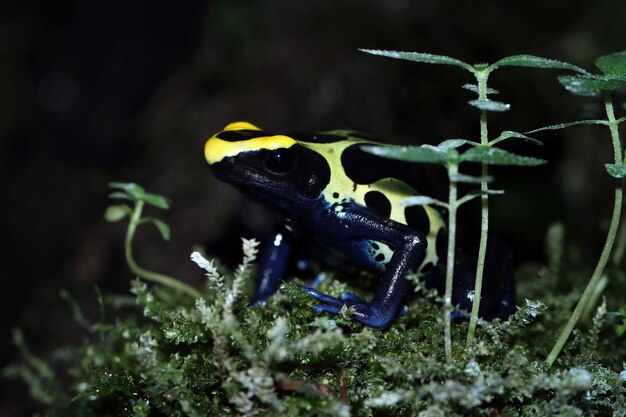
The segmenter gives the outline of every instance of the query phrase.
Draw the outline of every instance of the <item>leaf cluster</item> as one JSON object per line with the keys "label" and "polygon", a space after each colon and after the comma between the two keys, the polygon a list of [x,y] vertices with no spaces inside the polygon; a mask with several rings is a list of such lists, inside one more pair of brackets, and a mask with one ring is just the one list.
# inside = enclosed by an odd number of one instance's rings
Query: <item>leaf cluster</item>
{"label": "leaf cluster", "polygon": [[[506,57],[499,60],[491,64],[486,64],[482,63],[473,65],[448,56],[425,53],[381,50],[360,49],[360,51],[375,55],[421,63],[455,66],[465,70],[474,75],[478,82],[485,81],[494,70],[504,67],[521,67],[541,69],[553,69],[573,71],[580,74],[586,75],[590,74],[580,67],[561,61],[525,54]],[[510,104],[492,100],[486,97],[478,97],[478,99],[468,101],[468,104],[481,110],[490,111],[501,112],[510,110]],[[474,92],[479,93],[479,85],[469,84],[465,84],[464,88]],[[497,90],[488,88],[486,91],[487,95],[492,94],[498,94]]]}
{"label": "leaf cluster", "polygon": [[[132,201],[136,209],[138,204],[142,205],[145,203],[167,211],[170,207],[166,198],[160,195],[147,192],[141,185],[134,183],[111,182],[108,186],[119,191],[115,191],[110,194],[108,198]],[[104,216],[107,221],[112,222],[116,222],[121,220],[128,216],[132,216],[134,209],[126,204],[116,204],[108,207],[105,212]],[[153,224],[157,229],[165,241],[169,241],[171,236],[170,228],[167,223],[157,218],[151,217],[142,217],[137,224],[149,223]]]}

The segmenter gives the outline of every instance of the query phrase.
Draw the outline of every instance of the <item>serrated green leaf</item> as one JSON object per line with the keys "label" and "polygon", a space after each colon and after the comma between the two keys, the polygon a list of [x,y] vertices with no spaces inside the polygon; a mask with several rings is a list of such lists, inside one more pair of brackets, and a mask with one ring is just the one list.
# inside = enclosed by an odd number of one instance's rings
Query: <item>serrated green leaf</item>
{"label": "serrated green leaf", "polygon": [[608,123],[604,120],[583,120],[581,121],[571,122],[552,125],[532,130],[526,133],[530,134],[542,131],[551,130],[557,130],[566,128],[571,127],[585,125],[607,125]]}
{"label": "serrated green leaf", "polygon": [[613,54],[605,55],[600,57],[595,60],[595,65],[605,74],[611,76],[622,76],[626,75],[626,51],[621,51]]}
{"label": "serrated green leaf", "polygon": [[530,166],[537,166],[545,163],[546,161],[537,158],[518,155],[495,147],[477,146],[470,149],[461,155],[461,161],[476,162],[494,165]]}
{"label": "serrated green leaf", "polygon": [[122,219],[126,216],[131,214],[131,209],[127,206],[123,204],[110,206],[106,209],[104,216],[105,220],[109,222],[116,222]]}
{"label": "serrated green leaf", "polygon": [[543,145],[543,143],[537,140],[527,136],[521,133],[512,131],[503,131],[498,137],[490,142],[490,146],[503,141],[510,138],[516,138],[523,139],[532,143],[539,145]]}
{"label": "serrated green leaf", "polygon": [[112,188],[116,188],[120,189],[124,191],[128,194],[134,199],[143,199],[146,193],[145,189],[141,186],[135,183],[130,183],[112,182],[108,184]]}
{"label": "serrated green leaf", "polygon": [[143,200],[152,205],[165,210],[169,209],[169,204],[166,199],[162,196],[156,194],[146,193],[143,198]]}
{"label": "serrated green leaf", "polygon": [[445,207],[447,203],[441,201],[428,196],[424,196],[420,195],[421,196],[412,196],[405,199],[400,202],[400,205],[403,206],[430,205],[437,205]]}
{"label": "serrated green leaf", "polygon": [[622,163],[618,164],[605,164],[605,168],[609,175],[613,177],[618,179],[622,179],[626,177],[626,166]]}
{"label": "serrated green leaf", "polygon": [[[475,84],[465,84],[463,87],[463,88],[476,93],[478,94],[479,93],[479,89],[477,85]],[[499,91],[488,87],[486,93],[489,94],[499,94]]]}
{"label": "serrated green leaf", "polygon": [[467,103],[481,110],[502,112],[510,110],[510,104],[508,104],[492,100],[486,99],[488,100],[472,100]]}
{"label": "serrated green leaf", "polygon": [[484,182],[488,183],[493,181],[494,178],[490,176],[472,176],[464,174],[458,174],[450,176],[450,180],[457,182],[473,184],[479,184]]}
{"label": "serrated green leaf", "polygon": [[154,224],[160,233],[164,240],[169,241],[171,236],[169,227],[164,221],[154,218],[150,218],[150,222]]}
{"label": "serrated green leaf", "polygon": [[560,84],[569,91],[576,95],[589,96],[596,96],[601,94],[601,91],[611,91],[620,87],[623,83],[622,81],[606,77],[596,76],[559,76],[558,79]]}
{"label": "serrated green leaf", "polygon": [[375,55],[416,62],[434,64],[451,65],[463,68],[471,72],[474,71],[472,66],[462,61],[447,56],[425,53],[381,50],[359,49],[359,51]]}
{"label": "serrated green leaf", "polygon": [[506,66],[526,67],[548,69],[561,69],[570,70],[584,74],[589,74],[587,71],[575,65],[552,59],[548,59],[532,55],[523,54],[519,55],[511,56],[502,59],[491,65],[494,69],[499,67]]}
{"label": "serrated green leaf", "polygon": [[401,147],[399,146],[369,146],[362,146],[361,149],[372,154],[388,158],[413,162],[417,162],[441,164],[445,164],[447,160],[447,155],[446,153],[436,149],[436,147],[426,145],[422,146]]}

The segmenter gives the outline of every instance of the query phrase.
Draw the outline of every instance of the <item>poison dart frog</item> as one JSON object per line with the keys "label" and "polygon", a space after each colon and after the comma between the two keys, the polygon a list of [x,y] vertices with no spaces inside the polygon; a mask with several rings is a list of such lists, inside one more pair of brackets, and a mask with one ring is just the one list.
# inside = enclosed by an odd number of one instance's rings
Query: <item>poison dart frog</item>
{"label": "poison dart frog", "polygon": [[[366,153],[359,147],[376,142],[350,131],[334,131],[314,134],[296,133],[285,135],[268,133],[247,122],[234,122],[207,140],[204,150],[206,159],[217,178],[234,186],[253,199],[272,206],[286,219],[268,241],[263,251],[253,304],[258,304],[278,290],[295,243],[300,241],[325,260],[340,266],[354,266],[380,276],[380,281],[372,300],[368,302],[349,291],[336,298],[309,287],[301,288],[320,302],[314,308],[316,312],[339,313],[344,305],[354,308],[354,320],[376,328],[386,328],[401,314],[410,285],[406,278],[407,272],[414,271],[421,275],[427,287],[443,291],[447,236],[444,216],[433,207],[427,205],[404,207],[399,203],[406,197],[427,192],[427,178],[419,172],[419,165],[389,160]],[[515,310],[515,291],[510,256],[507,251],[493,250],[489,246],[479,315],[485,319],[506,318]],[[470,311],[473,299],[474,277],[462,263],[462,256],[456,256],[460,261],[455,265],[452,303],[462,311]]]}

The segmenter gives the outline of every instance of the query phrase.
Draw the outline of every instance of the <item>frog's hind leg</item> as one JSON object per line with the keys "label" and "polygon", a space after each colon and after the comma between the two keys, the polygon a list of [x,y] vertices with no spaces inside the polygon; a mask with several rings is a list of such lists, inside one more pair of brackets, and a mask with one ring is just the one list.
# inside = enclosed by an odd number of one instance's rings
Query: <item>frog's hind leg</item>
{"label": "frog's hind leg", "polygon": [[515,297],[516,295],[512,255],[509,247],[503,242],[496,238],[490,237],[487,249],[482,287],[481,302],[479,313],[480,317],[486,320],[492,320],[497,318],[505,320],[516,311]]}
{"label": "frog's hind leg", "polygon": [[505,320],[516,311],[516,304],[515,300],[516,296],[515,281],[512,256],[510,249],[501,241],[494,239],[493,244],[487,254],[487,262],[485,270],[485,275],[483,287],[494,288],[494,294],[490,296],[496,300],[497,304],[490,314],[485,315],[485,319],[492,320],[496,318]]}
{"label": "frog's hind leg", "polygon": [[[490,237],[485,262],[483,277],[479,316],[486,320],[492,320],[498,318],[505,320],[516,310],[515,301],[515,283],[512,262],[511,250],[500,239]],[[453,314],[454,319],[469,319],[469,313],[472,308],[475,297],[474,291],[475,285],[475,264],[469,262],[467,257],[461,250],[457,250],[454,277],[452,303],[459,308]]]}

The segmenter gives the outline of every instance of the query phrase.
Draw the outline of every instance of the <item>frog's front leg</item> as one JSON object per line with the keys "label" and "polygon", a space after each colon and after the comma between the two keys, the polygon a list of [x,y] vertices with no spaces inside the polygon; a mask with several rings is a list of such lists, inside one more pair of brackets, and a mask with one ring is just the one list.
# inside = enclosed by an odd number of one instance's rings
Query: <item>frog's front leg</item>
{"label": "frog's front leg", "polygon": [[287,265],[292,252],[293,243],[291,234],[285,225],[281,225],[267,240],[264,246],[260,265],[260,269],[258,273],[255,293],[249,304],[256,305],[265,301],[270,296],[276,292],[284,276]]}
{"label": "frog's front leg", "polygon": [[340,226],[349,226],[350,234],[347,238],[358,240],[366,238],[383,241],[395,247],[394,252],[382,276],[381,281],[371,302],[367,303],[351,293],[344,293],[340,299],[332,297],[310,288],[303,288],[304,291],[316,298],[322,303],[315,307],[315,311],[322,312],[339,313],[344,305],[355,308],[355,319],[364,324],[381,329],[385,328],[401,313],[405,296],[410,285],[405,277],[407,272],[415,268],[423,259],[427,243],[423,234],[391,220],[379,216],[360,206],[337,214],[340,219]]}

